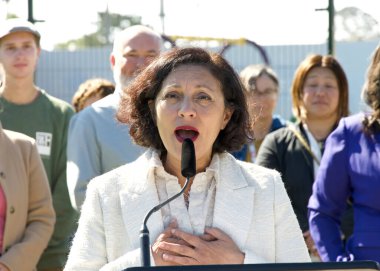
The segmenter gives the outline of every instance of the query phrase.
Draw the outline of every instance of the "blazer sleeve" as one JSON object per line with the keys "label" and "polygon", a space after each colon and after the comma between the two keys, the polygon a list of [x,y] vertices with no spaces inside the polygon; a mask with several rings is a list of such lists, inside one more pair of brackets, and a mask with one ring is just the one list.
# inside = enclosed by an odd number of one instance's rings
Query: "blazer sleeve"
{"label": "blazer sleeve", "polygon": [[337,128],[329,137],[326,142],[325,150],[317,176],[316,180],[313,186],[313,193],[308,203],[309,213],[309,219],[310,231],[321,257],[323,261],[335,261],[338,256],[345,257],[344,247],[342,242],[339,228],[341,216],[346,208],[347,200],[350,194],[350,179],[347,168],[347,157],[346,140],[344,123],[343,120]]}
{"label": "blazer sleeve", "polygon": [[[96,271],[100,270],[104,271],[117,270],[122,270],[128,267],[136,266],[140,266],[140,248],[128,252],[116,259],[110,262],[107,257],[107,245],[105,231],[103,224],[104,219],[100,193],[95,184],[96,179],[89,184],[86,194],[86,198],[82,208],[79,224],[67,262],[64,271]],[[150,261],[154,263],[152,256]]]}
{"label": "blazer sleeve", "polygon": [[[100,271],[114,271],[123,270],[130,267],[136,267],[141,266],[141,263],[140,259],[141,257],[140,248],[138,248],[123,255],[117,259],[111,262],[110,262],[101,268]],[[154,261],[152,255],[150,257],[150,261],[152,266],[155,266]]]}
{"label": "blazer sleeve", "polygon": [[279,174],[277,172],[274,177],[274,201],[273,205],[275,218],[275,233],[276,255],[276,262],[309,262],[310,260],[309,254],[299,225],[283,183]]}
{"label": "blazer sleeve", "polygon": [[[269,256],[265,257],[263,253],[252,250],[246,250],[244,263],[265,263],[270,259],[274,262],[278,263],[295,262],[310,262],[310,258],[308,252],[302,233],[291,205],[290,200],[287,194],[280,176],[278,172],[272,171],[272,173],[267,176],[270,180],[271,184],[265,185],[265,190],[269,191],[261,201],[264,204],[270,206],[271,211],[267,211],[266,218],[270,217],[271,222],[267,225],[270,237],[267,240],[268,244],[260,245],[259,249],[269,245],[265,248],[269,251]],[[262,223],[268,223],[268,221],[259,221]]]}
{"label": "blazer sleeve", "polygon": [[24,159],[29,174],[28,183],[29,198],[28,205],[28,212],[27,221],[22,239],[13,245],[5,252],[0,256],[0,262],[4,263],[11,270],[33,270],[37,264],[40,257],[46,247],[53,232],[55,217],[48,180],[39,154],[35,145],[27,142],[29,150],[24,152],[30,155]]}
{"label": "blazer sleeve", "polygon": [[87,196],[82,209],[78,227],[73,242],[64,271],[79,270],[85,271],[88,270],[99,270],[107,263],[105,231],[103,225],[103,214],[101,206],[101,202],[99,192],[96,188],[96,186],[89,185],[86,195]]}

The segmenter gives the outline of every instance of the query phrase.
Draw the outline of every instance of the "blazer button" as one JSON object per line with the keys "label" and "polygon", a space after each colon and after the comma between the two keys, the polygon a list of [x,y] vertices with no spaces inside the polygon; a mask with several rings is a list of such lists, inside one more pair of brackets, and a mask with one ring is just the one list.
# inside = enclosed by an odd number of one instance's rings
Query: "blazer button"
{"label": "blazer button", "polygon": [[0,177],[5,178],[5,173],[1,171],[0,173]]}
{"label": "blazer button", "polygon": [[10,212],[12,215],[15,211],[15,209],[12,205],[10,208]]}

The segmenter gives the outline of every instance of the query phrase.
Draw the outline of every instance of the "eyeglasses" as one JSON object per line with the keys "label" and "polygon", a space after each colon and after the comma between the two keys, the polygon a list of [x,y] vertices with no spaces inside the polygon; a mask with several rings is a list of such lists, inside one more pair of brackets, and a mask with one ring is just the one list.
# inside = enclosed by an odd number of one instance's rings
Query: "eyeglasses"
{"label": "eyeglasses", "polygon": [[276,89],[269,88],[262,91],[257,90],[259,89],[253,88],[255,89],[251,89],[248,96],[251,96],[256,98],[259,97],[268,97],[278,93]]}

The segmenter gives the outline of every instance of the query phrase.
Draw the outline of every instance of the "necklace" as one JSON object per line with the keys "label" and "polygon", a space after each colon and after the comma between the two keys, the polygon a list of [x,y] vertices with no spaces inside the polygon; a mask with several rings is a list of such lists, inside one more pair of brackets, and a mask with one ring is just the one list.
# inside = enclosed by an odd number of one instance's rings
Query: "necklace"
{"label": "necklace", "polygon": [[186,190],[183,194],[186,207],[188,210],[189,204],[189,191],[186,192]]}

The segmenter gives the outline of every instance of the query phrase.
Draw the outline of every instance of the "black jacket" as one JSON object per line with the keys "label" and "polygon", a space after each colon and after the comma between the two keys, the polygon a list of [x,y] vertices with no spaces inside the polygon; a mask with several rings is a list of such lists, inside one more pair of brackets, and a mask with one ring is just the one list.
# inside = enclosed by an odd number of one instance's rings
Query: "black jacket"
{"label": "black jacket", "polygon": [[[271,133],[266,136],[260,148],[256,161],[257,164],[268,168],[275,169],[281,173],[284,184],[303,233],[309,229],[307,216],[308,214],[307,204],[312,193],[312,188],[314,180],[314,169],[312,156],[295,135],[293,131],[287,127],[285,127]],[[352,210],[350,210],[343,220],[343,225],[342,229],[346,236],[352,232]],[[295,127],[297,131],[301,134],[307,143],[309,144],[305,131],[299,122]]]}

